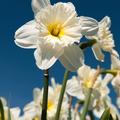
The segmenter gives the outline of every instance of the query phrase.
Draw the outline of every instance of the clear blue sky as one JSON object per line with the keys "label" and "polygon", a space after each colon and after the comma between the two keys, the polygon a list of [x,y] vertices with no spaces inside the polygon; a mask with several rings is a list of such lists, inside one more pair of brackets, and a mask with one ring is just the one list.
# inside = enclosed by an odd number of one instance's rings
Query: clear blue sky
{"label": "clear blue sky", "polygon": [[[22,107],[28,102],[32,100],[32,92],[33,88],[42,86],[43,82],[43,80],[42,71],[37,68],[35,64],[35,61],[33,55],[33,51],[35,50],[30,50],[24,49],[17,47],[14,43],[14,34],[16,30],[17,29],[25,23],[33,19],[33,13],[31,7],[31,0],[2,0],[0,4],[0,96],[2,96],[6,97],[8,101],[9,101],[11,106],[18,106]],[[79,15],[85,16],[89,16],[97,19],[100,20],[106,15],[110,16],[112,21],[112,25],[111,29],[114,34],[114,37],[116,45],[116,48],[120,53],[120,5],[119,0],[69,0],[69,1],[73,2]],[[110,62],[109,57],[110,59],[109,54],[106,54],[105,62],[104,63],[100,63],[96,61],[90,49],[86,49],[86,55],[85,59],[86,63],[93,66],[94,67],[96,67],[98,63],[104,68],[108,68]],[[58,82],[62,83],[61,82],[64,71],[64,69],[61,64],[58,62],[51,68],[50,72],[50,76],[54,76]],[[52,4],[53,3],[57,2],[57,0],[52,0]],[[64,0],[64,2],[67,2],[68,0]]]}

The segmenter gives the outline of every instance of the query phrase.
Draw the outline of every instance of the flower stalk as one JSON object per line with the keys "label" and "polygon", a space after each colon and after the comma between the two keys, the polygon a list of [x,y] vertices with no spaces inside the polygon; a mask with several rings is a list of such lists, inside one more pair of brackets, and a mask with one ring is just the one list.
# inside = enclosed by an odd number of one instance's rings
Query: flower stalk
{"label": "flower stalk", "polygon": [[81,120],[85,120],[86,115],[88,110],[90,100],[92,92],[92,88],[90,88],[89,87],[88,92],[86,96],[86,102],[85,100],[83,111],[81,116]]}
{"label": "flower stalk", "polygon": [[49,70],[48,69],[44,71],[44,88],[43,97],[42,106],[42,110],[41,119],[43,120],[47,120],[47,108],[48,96],[48,92],[49,78]]}
{"label": "flower stalk", "polygon": [[63,82],[60,94],[58,104],[56,113],[55,120],[59,120],[60,113],[63,99],[64,95],[67,82],[70,71],[66,70],[64,76]]}
{"label": "flower stalk", "polygon": [[107,69],[109,70],[103,70],[102,69],[101,74],[107,74],[108,73],[114,75],[112,76],[116,76],[118,71],[116,70],[111,70]]}
{"label": "flower stalk", "polygon": [[73,98],[72,96],[69,96],[68,107],[68,115],[67,120],[72,120],[71,111],[72,102]]}
{"label": "flower stalk", "polygon": [[84,49],[88,47],[92,47],[96,42],[96,40],[89,40],[91,41],[83,42],[78,46],[82,49]]}

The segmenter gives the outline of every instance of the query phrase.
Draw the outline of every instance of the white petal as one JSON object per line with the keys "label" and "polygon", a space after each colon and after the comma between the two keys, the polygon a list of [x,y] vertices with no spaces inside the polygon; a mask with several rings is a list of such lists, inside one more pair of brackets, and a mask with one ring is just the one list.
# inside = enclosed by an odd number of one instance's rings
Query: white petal
{"label": "white petal", "polygon": [[102,115],[105,109],[104,107],[99,108],[101,109],[97,109],[97,108],[93,110],[94,115],[98,118],[100,118]]}
{"label": "white petal", "polygon": [[12,119],[15,120],[17,120],[19,118],[20,112],[21,111],[20,108],[17,107],[15,108],[10,109]]}
{"label": "white petal", "polygon": [[117,99],[116,103],[117,102],[118,109],[119,107],[120,109],[120,95]]}
{"label": "white petal", "polygon": [[71,71],[73,71],[77,70],[81,65],[82,67],[82,65],[84,62],[84,58],[83,51],[78,47],[80,46],[74,45],[70,45],[72,46],[65,47],[63,55],[60,57],[60,61],[64,66],[65,68]]}
{"label": "white petal", "polygon": [[63,48],[59,47],[61,46],[57,47],[59,46],[52,48],[54,47],[50,44],[43,44],[39,46],[36,50],[34,54],[36,61],[37,66],[41,69],[44,70],[45,70],[51,67],[61,55],[63,52]]}
{"label": "white petal", "polygon": [[111,26],[111,22],[110,17],[106,16],[99,22],[100,27],[102,24],[102,26],[110,28]]}
{"label": "white petal", "polygon": [[112,48],[111,54],[116,57],[119,58],[119,55],[117,51],[113,49]]}
{"label": "white petal", "polygon": [[44,8],[49,5],[50,5],[50,1],[48,0],[32,0],[32,8],[35,14],[39,12],[42,8]]}
{"label": "white petal", "polygon": [[79,82],[79,80],[78,82],[76,77],[72,77],[72,79],[67,81],[66,91],[68,95],[75,97],[81,100],[84,100],[85,96],[83,93],[81,86]]}
{"label": "white petal", "polygon": [[87,80],[92,69],[88,66],[86,65],[84,65],[78,69],[78,72],[77,70],[79,80]]}
{"label": "white petal", "polygon": [[112,80],[114,76],[111,74],[106,74],[103,80],[104,86],[108,86],[106,85]]}
{"label": "white petal", "polygon": [[33,93],[33,97],[34,101],[36,104],[39,103],[41,98],[42,98],[42,94],[40,89],[38,88],[34,88]]}
{"label": "white petal", "polygon": [[52,77],[51,80],[51,84],[54,90],[55,88],[56,90],[57,83],[56,85],[55,78]]}
{"label": "white petal", "polygon": [[104,54],[103,54],[99,44],[97,43],[93,45],[92,48],[94,54],[97,60],[99,60],[103,62],[104,60]]}
{"label": "white petal", "polygon": [[18,47],[27,48],[36,48],[36,43],[39,38],[39,31],[35,28],[36,26],[36,24],[34,20],[32,21],[31,21],[27,23],[18,29],[15,34],[15,41],[16,45],[20,46]]}
{"label": "white petal", "polygon": [[116,57],[113,55],[111,55],[111,63],[112,61],[111,68],[114,69],[119,69],[120,71],[120,59],[119,61],[118,57]]}
{"label": "white petal", "polygon": [[81,16],[80,19],[81,31],[82,35],[88,36],[92,36],[96,34],[98,31],[98,23],[95,19],[88,17]]}

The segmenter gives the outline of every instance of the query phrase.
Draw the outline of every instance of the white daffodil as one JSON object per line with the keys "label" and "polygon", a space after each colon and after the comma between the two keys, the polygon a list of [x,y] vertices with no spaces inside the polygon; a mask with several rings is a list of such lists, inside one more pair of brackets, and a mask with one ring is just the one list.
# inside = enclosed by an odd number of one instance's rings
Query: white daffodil
{"label": "white daffodil", "polygon": [[109,30],[111,26],[111,21],[109,17],[107,16],[105,17],[100,21],[98,27],[99,25],[99,29],[97,34],[93,36],[87,36],[88,39],[92,39],[96,40],[96,45],[95,43],[92,47],[92,49],[96,58],[97,59],[101,61],[104,61],[104,55],[102,51],[102,50],[105,51],[109,52],[116,55],[116,53],[113,48],[114,47],[115,47],[114,43],[113,36],[110,30]]}
{"label": "white daffodil", "polygon": [[94,80],[95,74],[97,70],[96,69],[92,69],[90,66],[84,65],[83,66],[79,68],[77,72],[78,74],[78,80],[80,80],[85,88],[93,88],[94,86],[95,81]]}
{"label": "white daffodil", "polygon": [[[85,98],[86,93],[89,87],[90,88],[94,88],[94,87],[93,83],[94,84],[92,80],[93,79],[96,72],[96,71],[95,69],[91,69],[89,66],[83,65],[85,66],[80,67],[77,72],[78,72],[78,76],[76,78],[75,76],[71,78],[73,79],[69,80],[68,79],[66,90],[67,94],[69,94],[71,96],[76,97],[81,100],[83,101]],[[95,91],[94,93],[97,95]]]}
{"label": "white daffodil", "polygon": [[76,13],[74,5],[70,2],[66,3],[59,2],[53,5],[51,5],[49,0],[32,0],[32,8],[34,12],[35,16],[35,19],[27,23],[18,29],[15,34],[15,43],[19,46],[23,48],[35,48],[34,56],[35,56],[37,66],[41,69],[47,69],[51,67],[56,61],[58,58],[60,61],[68,70],[73,71],[77,70],[83,63],[84,61],[83,53],[81,49],[75,44],[73,43],[79,43],[83,33],[83,35],[92,35],[97,33],[98,29],[98,23],[95,19],[88,17],[78,17],[77,13]]}
{"label": "white daffodil", "polygon": [[19,46],[23,48],[36,48],[34,55],[35,57],[37,66],[41,69],[47,69],[51,67],[56,61],[59,57],[60,62],[69,70],[73,71],[79,68],[83,63],[83,54],[82,50],[78,46],[73,43],[77,42],[78,44],[82,36],[80,32],[81,27],[80,26],[79,17],[77,17],[77,13],[76,13],[74,5],[71,3],[62,3],[60,2],[53,5],[51,5],[49,1],[45,0],[46,1],[40,0],[33,0],[32,3],[32,7],[35,14],[35,20],[33,20],[27,23],[17,30],[15,34],[15,43]]}
{"label": "white daffodil", "polygon": [[[69,94],[71,96],[75,97],[80,100],[83,101],[85,101],[85,97],[87,93],[88,87],[89,89],[92,85],[92,80],[95,74],[96,70],[94,69],[92,69],[88,66],[85,65],[83,66],[82,67],[78,69],[78,75],[76,78],[75,76],[70,80],[68,80],[66,90],[67,94]],[[109,97],[108,95],[110,91],[107,85],[108,85],[108,84],[113,77],[112,75],[108,74],[104,77],[103,79],[101,75],[99,75],[94,83],[93,88],[92,86],[93,90],[91,97],[91,100],[89,106],[89,110],[92,110],[95,116],[99,118],[100,118],[105,109],[108,99],[109,101]]]}
{"label": "white daffodil", "polygon": [[[25,106],[24,110],[24,114],[25,120],[33,120],[33,119],[37,120],[41,120],[40,116],[41,118],[42,102],[42,98],[43,90],[38,89],[40,88],[35,88],[34,91],[34,101],[33,101],[27,105]],[[61,85],[55,83],[54,79],[52,79],[52,86],[49,86],[48,100],[47,115],[47,119],[50,120],[54,120],[55,115],[57,108],[58,101],[61,88]],[[64,120],[65,116],[67,119],[67,110],[66,108],[68,107],[68,103],[67,103],[68,101],[66,95],[63,100],[61,112],[60,116],[60,120]]]}

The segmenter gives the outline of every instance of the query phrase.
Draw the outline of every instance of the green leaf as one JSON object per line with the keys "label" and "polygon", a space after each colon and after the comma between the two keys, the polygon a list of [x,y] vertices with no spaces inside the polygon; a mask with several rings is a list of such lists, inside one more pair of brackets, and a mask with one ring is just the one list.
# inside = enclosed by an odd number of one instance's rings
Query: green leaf
{"label": "green leaf", "polygon": [[[108,108],[103,113],[101,117],[100,120],[110,120],[109,118],[110,118],[110,109]],[[112,120],[112,119],[111,120]]]}
{"label": "green leaf", "polygon": [[5,120],[4,111],[4,109],[1,98],[0,101],[0,120]]}

